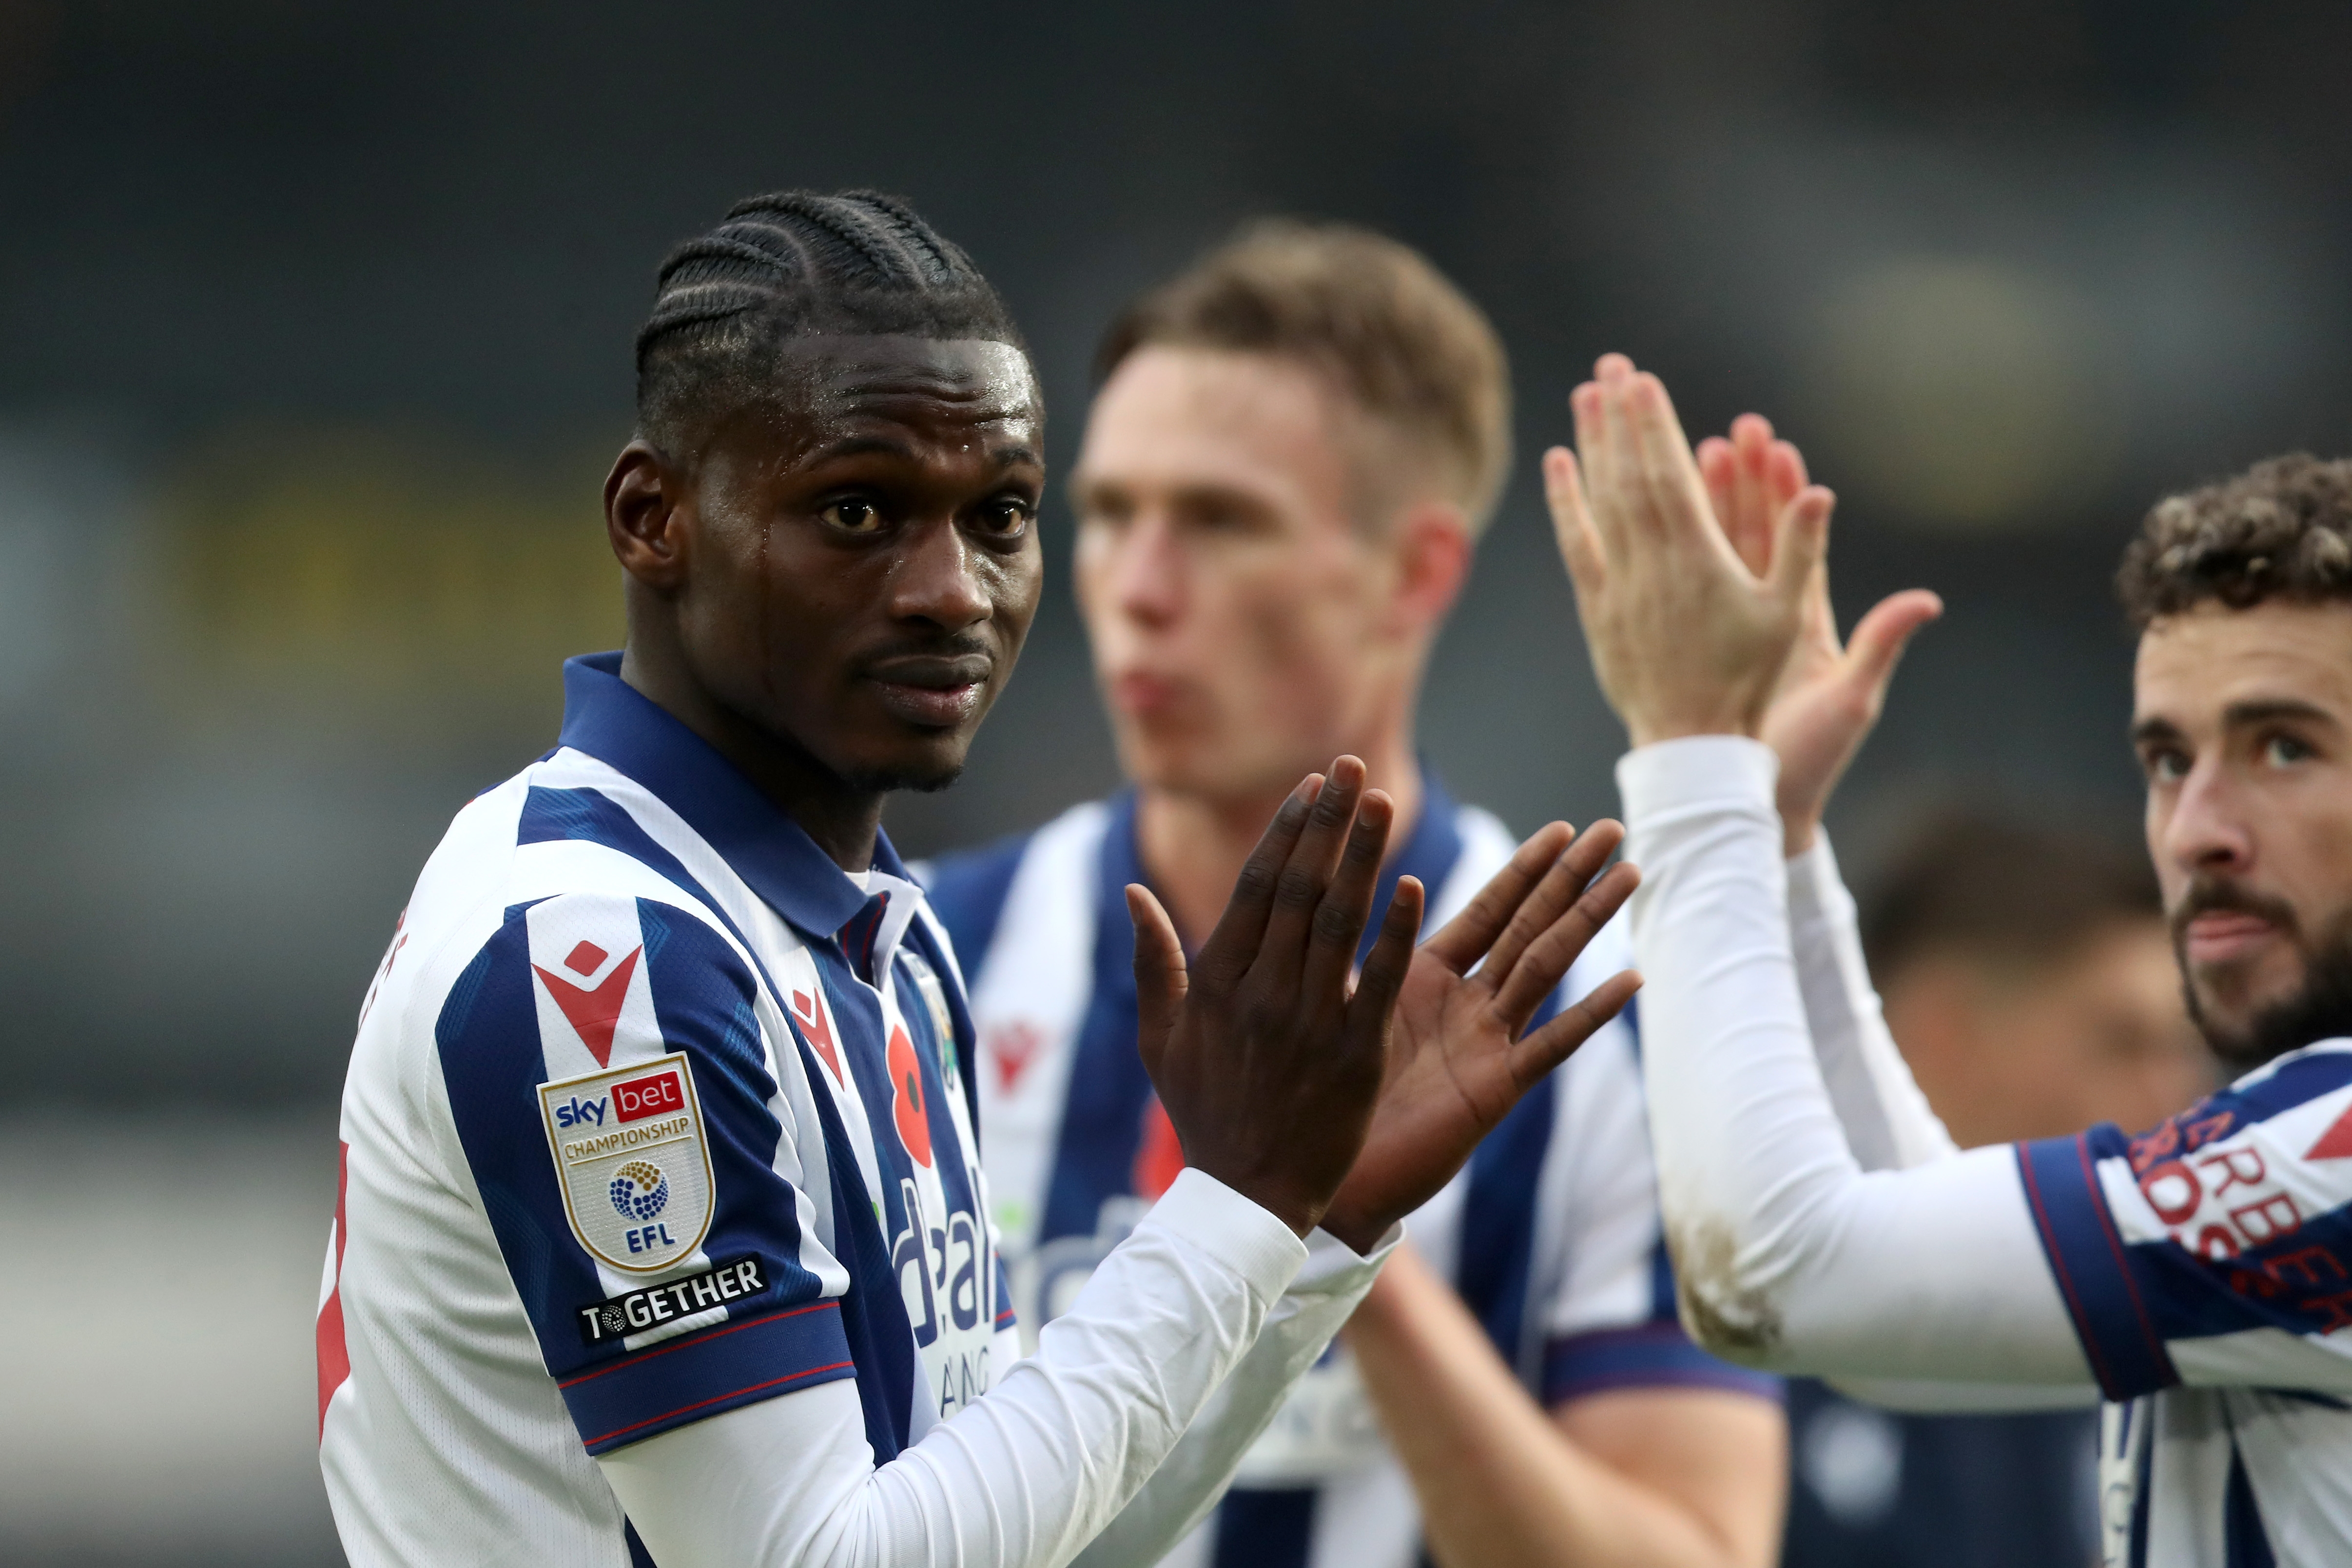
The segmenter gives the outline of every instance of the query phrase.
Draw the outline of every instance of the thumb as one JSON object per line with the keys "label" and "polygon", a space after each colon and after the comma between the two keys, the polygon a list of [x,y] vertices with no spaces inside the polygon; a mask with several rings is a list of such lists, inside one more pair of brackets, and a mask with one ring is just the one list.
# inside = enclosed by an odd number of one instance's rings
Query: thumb
{"label": "thumb", "polygon": [[1827,534],[1836,497],[1823,486],[1810,486],[1800,491],[1782,511],[1775,528],[1769,574],[1766,586],[1773,600],[1793,612],[1799,609],[1825,555]]}
{"label": "thumb", "polygon": [[1861,685],[1874,706],[1881,699],[1903,653],[1915,633],[1943,612],[1941,599],[1929,590],[1909,590],[1894,594],[1873,608],[1855,627],[1850,638],[1845,658],[1848,679]]}
{"label": "thumb", "polygon": [[1160,1061],[1180,1015],[1190,980],[1182,947],[1169,915],[1151,892],[1140,884],[1130,883],[1124,892],[1135,932],[1133,967],[1138,991],[1139,1050],[1148,1072],[1156,1077]]}

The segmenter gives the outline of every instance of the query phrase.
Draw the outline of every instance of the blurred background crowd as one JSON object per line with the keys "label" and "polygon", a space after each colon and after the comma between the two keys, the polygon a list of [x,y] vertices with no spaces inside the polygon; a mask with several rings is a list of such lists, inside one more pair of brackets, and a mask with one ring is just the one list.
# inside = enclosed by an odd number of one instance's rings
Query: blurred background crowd
{"label": "blurred background crowd", "polygon": [[[1858,882],[1899,889],[1946,824],[2027,816],[2095,853],[2133,851],[2138,782],[2124,739],[2132,644],[2106,587],[2121,542],[2156,495],[2281,449],[2352,450],[2352,124],[2341,108],[2352,11],[2310,0],[1988,0],[1964,8],[1821,0],[1461,0],[1445,7],[1255,4],[506,5],[0,0],[0,1560],[25,1563],[278,1564],[334,1560],[314,1464],[310,1325],[332,1195],[333,1111],[356,1007],[418,865],[457,806],[552,743],[562,655],[618,643],[618,594],[597,489],[630,419],[630,343],[665,249],[754,190],[874,185],[905,193],[998,282],[1037,350],[1057,471],[1076,445],[1094,340],[1118,304],[1250,216],[1279,211],[1367,223],[1419,246],[1488,310],[1514,357],[1521,460],[1436,663],[1423,729],[1452,787],[1521,824],[1611,812],[1620,735],[1593,691],[1535,482],[1534,454],[1566,434],[1565,394],[1602,349],[1626,349],[1666,378],[1695,432],[1767,412],[1843,497],[1833,552],[1842,607],[1917,583],[1945,595],[1832,820]],[[1067,510],[1047,515],[1048,600],[1015,682],[953,790],[895,802],[887,825],[911,854],[1031,825],[1117,782],[1066,583]],[[1840,1434],[1817,1498],[1894,1495],[1866,1441]],[[1906,1048],[1952,1056],[1962,983],[1932,972]],[[1964,1142],[2069,1129],[1987,1117],[1974,1132]],[[2160,1092],[2193,1094],[2202,1068],[2177,1055]],[[2031,859],[1995,833],[1973,860]]]}

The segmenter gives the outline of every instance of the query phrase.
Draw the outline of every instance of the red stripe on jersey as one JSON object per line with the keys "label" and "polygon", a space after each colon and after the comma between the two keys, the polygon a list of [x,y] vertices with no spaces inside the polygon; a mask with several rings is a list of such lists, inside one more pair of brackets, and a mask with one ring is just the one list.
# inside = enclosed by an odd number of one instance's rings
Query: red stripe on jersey
{"label": "red stripe on jersey", "polygon": [[321,1442],[326,1411],[335,1392],[349,1378],[350,1365],[340,1293],[340,1281],[347,1234],[346,1204],[349,1145],[339,1143],[338,1190],[333,1218],[333,1260],[334,1282],[318,1315],[316,1334],[319,1394],[319,1416]]}

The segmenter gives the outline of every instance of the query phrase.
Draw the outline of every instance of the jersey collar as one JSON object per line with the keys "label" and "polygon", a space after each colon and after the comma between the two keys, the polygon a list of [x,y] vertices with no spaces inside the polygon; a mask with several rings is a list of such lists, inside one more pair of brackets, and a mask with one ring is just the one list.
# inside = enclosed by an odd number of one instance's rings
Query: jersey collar
{"label": "jersey collar", "polygon": [[[620,652],[571,657],[564,664],[565,714],[558,744],[602,760],[648,789],[688,824],[759,896],[792,925],[812,935],[830,937],[863,910],[869,896],[785,813],[777,809],[730,763],[679,720],[620,679]],[[885,833],[877,832],[873,867],[900,881],[912,881]]]}
{"label": "jersey collar", "polygon": [[[1421,764],[1423,802],[1411,836],[1389,855],[1376,887],[1371,916],[1360,943],[1358,964],[1367,958],[1379,935],[1380,924],[1402,876],[1411,874],[1422,881],[1432,911],[1460,854],[1459,807],[1424,759]],[[1106,909],[1122,909],[1121,891],[1129,882],[1152,885],[1140,859],[1136,823],[1138,791],[1131,786],[1113,797],[1099,866],[1100,884],[1097,894]]]}

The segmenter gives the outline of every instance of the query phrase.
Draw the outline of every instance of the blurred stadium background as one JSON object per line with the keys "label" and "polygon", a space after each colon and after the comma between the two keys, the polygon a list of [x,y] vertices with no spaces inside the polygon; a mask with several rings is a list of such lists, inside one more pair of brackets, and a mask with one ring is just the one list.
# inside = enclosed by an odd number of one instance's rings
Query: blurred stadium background
{"label": "blurred stadium background", "polygon": [[[1092,339],[1115,304],[1247,216],[1279,210],[1369,222],[1423,247],[1491,311],[1515,355],[1522,458],[1504,514],[1439,657],[1424,730],[1453,785],[1522,823],[1609,811],[1619,736],[1592,691],[1534,482],[1534,454],[1565,431],[1564,396],[1599,350],[1622,347],[1664,372],[1696,431],[1752,405],[1773,414],[1840,491],[1837,596],[1849,616],[1891,588],[1927,583],[1947,595],[1843,801],[1851,859],[1923,799],[2009,800],[2129,834],[2137,786],[2123,738],[2131,645],[2105,590],[2118,546],[2155,494],[2284,448],[2352,449],[2352,124],[2341,109],[2352,12],[2326,4],[2152,0],[1895,7],[1863,1],[1241,5],[488,6],[0,0],[0,1561],[50,1564],[313,1563],[335,1560],[312,1454],[310,1320],[332,1194],[333,1106],[356,1005],[418,864],[457,805],[550,744],[561,655],[617,642],[617,574],[600,537],[597,485],[629,422],[629,343],[665,247],[755,189],[875,184],[907,193],[999,280],[1034,340],[1066,467],[1080,431]],[[1028,825],[1115,780],[1066,589],[1067,514],[1048,511],[1049,601],[1019,676],[956,789],[893,806],[892,831],[917,852]]]}

